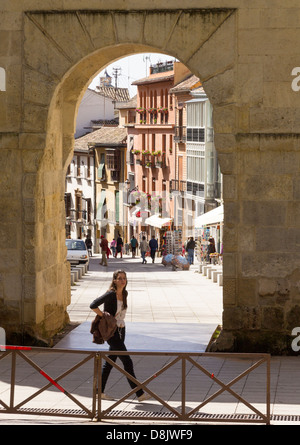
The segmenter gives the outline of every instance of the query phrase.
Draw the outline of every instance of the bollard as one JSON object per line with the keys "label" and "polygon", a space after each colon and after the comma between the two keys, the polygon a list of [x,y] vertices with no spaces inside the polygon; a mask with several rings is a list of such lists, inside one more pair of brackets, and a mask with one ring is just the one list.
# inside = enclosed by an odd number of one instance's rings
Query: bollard
{"label": "bollard", "polygon": [[212,275],[212,279],[214,283],[217,283],[218,275],[222,274],[222,272],[218,270],[214,270],[216,271],[213,271]]}
{"label": "bollard", "polygon": [[219,286],[223,286],[223,274],[219,274],[218,277],[218,284]]}
{"label": "bollard", "polygon": [[212,278],[212,274],[214,270],[215,271],[217,270],[213,268],[209,268],[207,271],[207,278],[210,279]]}

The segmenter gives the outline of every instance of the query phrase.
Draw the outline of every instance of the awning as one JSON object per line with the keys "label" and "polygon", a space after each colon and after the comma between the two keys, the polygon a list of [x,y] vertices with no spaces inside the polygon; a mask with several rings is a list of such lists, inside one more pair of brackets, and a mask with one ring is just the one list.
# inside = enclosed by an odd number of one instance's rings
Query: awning
{"label": "awning", "polygon": [[160,228],[164,225],[170,223],[168,222],[172,221],[172,218],[162,218],[158,215],[153,215],[151,216],[145,220],[145,223],[154,227]]}
{"label": "awning", "polygon": [[222,204],[221,206],[217,207],[214,209],[197,217],[194,222],[194,227],[195,229],[203,227],[203,226],[217,224],[223,222],[224,218],[224,208]]}

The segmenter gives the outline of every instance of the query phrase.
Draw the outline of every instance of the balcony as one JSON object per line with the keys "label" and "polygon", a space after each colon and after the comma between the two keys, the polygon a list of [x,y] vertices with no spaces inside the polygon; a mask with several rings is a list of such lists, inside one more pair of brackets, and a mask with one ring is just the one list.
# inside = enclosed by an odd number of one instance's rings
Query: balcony
{"label": "balcony", "polygon": [[119,182],[120,180],[120,171],[118,170],[112,170],[110,171],[111,181],[115,182]]}
{"label": "balcony", "polygon": [[170,192],[177,191],[181,192],[185,192],[187,189],[187,185],[186,181],[181,180],[177,180],[173,179],[170,182]]}

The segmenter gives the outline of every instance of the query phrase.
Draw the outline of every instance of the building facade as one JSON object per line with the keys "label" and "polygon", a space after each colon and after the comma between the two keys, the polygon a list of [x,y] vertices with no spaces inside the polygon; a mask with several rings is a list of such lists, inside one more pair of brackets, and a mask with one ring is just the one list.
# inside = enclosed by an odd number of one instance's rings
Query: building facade
{"label": "building facade", "polygon": [[77,148],[75,147],[73,159],[68,167],[66,178],[65,197],[66,223],[66,238],[83,239],[88,235],[93,239],[95,234],[94,213],[95,203],[94,199],[95,189],[94,162],[94,154],[87,148],[80,148],[77,144]]}
{"label": "building facade", "polygon": [[129,236],[145,234],[148,239],[153,235],[160,240],[165,230],[174,226],[174,208],[170,194],[170,179],[173,175],[176,167],[174,147],[175,107],[173,101],[173,95],[169,93],[173,86],[190,72],[181,62],[171,61],[164,63],[159,63],[151,67],[149,76],[133,83],[137,86],[137,101],[135,125],[128,126],[128,166],[129,203],[134,207],[129,208]]}
{"label": "building facade", "polygon": [[93,124],[93,120],[97,119],[97,120],[101,119],[103,121],[109,121],[114,119],[114,113],[115,113],[113,100],[110,96],[103,94],[97,92],[92,89],[88,88],[85,93],[79,107],[76,122],[76,129],[75,138],[81,137],[88,133],[92,131]]}

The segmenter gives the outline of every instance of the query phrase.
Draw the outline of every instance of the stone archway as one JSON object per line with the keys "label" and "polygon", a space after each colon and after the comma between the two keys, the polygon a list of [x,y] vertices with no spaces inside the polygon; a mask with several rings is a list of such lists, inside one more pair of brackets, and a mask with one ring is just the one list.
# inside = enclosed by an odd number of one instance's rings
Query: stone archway
{"label": "stone archway", "polygon": [[[2,203],[9,202],[9,190],[15,185],[19,191],[9,203],[16,220],[14,226],[5,221],[3,226],[13,228],[15,236],[7,237],[11,252],[18,261],[8,269],[8,255],[0,256],[0,270],[2,277],[0,307],[0,325],[6,328],[7,338],[40,338],[46,340],[64,324],[70,293],[64,242],[64,175],[72,154],[76,111],[82,95],[93,76],[111,62],[126,55],[146,51],[164,52],[177,58],[202,80],[206,92],[214,107],[215,142],[224,179],[225,224],[224,243],[224,314],[223,333],[216,347],[220,350],[245,350],[287,347],[282,341],[287,336],[297,310],[297,287],[300,271],[300,256],[295,254],[293,269],[288,263],[288,253],[280,238],[280,231],[290,228],[291,240],[298,236],[292,222],[292,203],[298,205],[299,196],[296,166],[299,162],[298,139],[294,132],[295,120],[290,107],[272,97],[276,69],[281,66],[282,87],[292,61],[285,59],[282,67],[282,54],[287,48],[274,49],[279,36],[272,40],[265,29],[252,33],[258,16],[264,12],[259,7],[253,8],[168,9],[160,10],[143,5],[143,10],[96,10],[24,11],[20,40],[24,45],[19,57],[22,65],[22,80],[19,85],[21,126],[12,132],[8,99],[6,119],[1,141],[2,155],[7,171]],[[13,101],[14,96],[8,75],[7,97]],[[292,91],[286,90],[287,105]],[[13,179],[9,169],[17,173]],[[17,161],[14,155],[16,151],[20,154]],[[270,250],[267,240],[273,243]]]}

